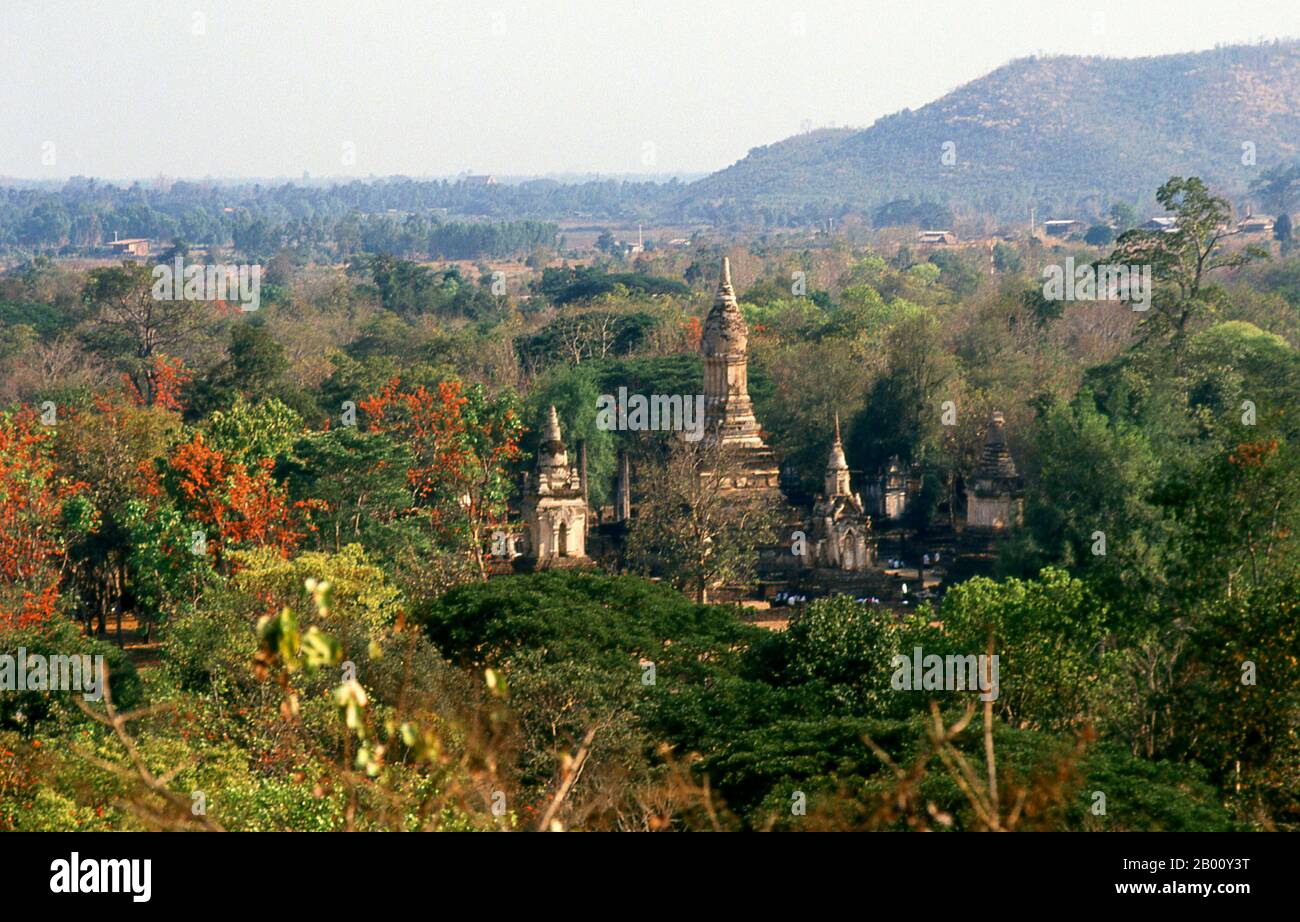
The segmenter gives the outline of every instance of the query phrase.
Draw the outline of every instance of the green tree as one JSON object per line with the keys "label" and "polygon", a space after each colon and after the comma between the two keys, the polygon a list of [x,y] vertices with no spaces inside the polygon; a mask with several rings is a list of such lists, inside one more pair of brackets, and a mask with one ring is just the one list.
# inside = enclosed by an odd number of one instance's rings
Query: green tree
{"label": "green tree", "polygon": [[1008,273],[1012,274],[1019,273],[1023,268],[1023,260],[1018,250],[1002,242],[998,242],[993,249],[994,268],[1000,273]]}
{"label": "green tree", "polygon": [[932,312],[912,305],[884,335],[885,369],[870,388],[866,407],[853,422],[850,448],[855,462],[869,471],[882,469],[893,455],[897,455],[906,461],[923,461],[928,449],[938,447],[944,385],[954,377],[955,369],[952,357],[942,349],[940,324]]}
{"label": "green tree", "polygon": [[1115,233],[1108,225],[1102,224],[1093,224],[1087,231],[1084,238],[1085,242],[1091,246],[1102,247],[1110,245],[1115,240]]}
{"label": "green tree", "polygon": [[577,463],[577,442],[584,441],[586,445],[588,486],[591,504],[598,507],[611,501],[616,462],[617,440],[614,432],[600,428],[597,424],[598,401],[601,391],[594,372],[588,366],[580,367],[566,366],[552,369],[541,377],[530,392],[526,402],[526,415],[530,423],[529,434],[521,446],[535,458],[549,406],[555,406],[560,420],[562,434],[570,449],[570,460]]}
{"label": "green tree", "polygon": [[1116,233],[1122,234],[1136,226],[1138,216],[1136,211],[1132,205],[1126,202],[1115,202],[1111,207],[1109,214],[1110,219]]}
{"label": "green tree", "polygon": [[187,418],[198,420],[216,408],[228,406],[237,394],[255,401],[280,391],[280,380],[289,365],[282,345],[274,339],[264,323],[244,322],[232,325],[226,358],[204,375],[194,380],[187,389],[186,400]]}
{"label": "green tree", "polygon": [[1097,410],[1086,392],[1068,406],[1049,409],[1038,433],[1038,476],[1031,481],[1026,498],[1024,541],[1032,542],[1036,551],[1027,567],[1031,572],[1045,563],[1060,563],[1111,585],[1116,594],[1149,594],[1164,585],[1168,524],[1153,498],[1162,465],[1145,432],[1124,420],[1111,420]]}
{"label": "green tree", "polygon": [[1074,728],[1093,716],[1091,697],[1095,687],[1106,678],[1109,668],[1101,643],[1110,627],[1107,605],[1081,581],[1058,569],[1047,568],[1034,580],[972,578],[948,591],[937,615],[943,624],[941,653],[967,656],[990,652],[1000,656],[996,712],[1013,726],[1059,730]]}
{"label": "green tree", "polygon": [[72,223],[66,208],[62,202],[56,199],[41,201],[23,222],[19,230],[19,240],[30,245],[52,247],[62,246],[67,240]]}
{"label": "green tree", "polygon": [[1274,227],[1274,239],[1280,242],[1283,256],[1288,255],[1291,251],[1293,242],[1292,233],[1292,223],[1289,213],[1282,212],[1276,219]]}
{"label": "green tree", "polygon": [[159,356],[195,347],[215,321],[207,302],[155,297],[153,275],[148,265],[125,262],[119,267],[110,267],[91,270],[83,292],[84,299],[95,311],[99,325],[86,333],[92,349],[127,373],[146,405],[153,405],[158,394]]}
{"label": "green tree", "polygon": [[1211,193],[1200,178],[1172,177],[1157,191],[1157,201],[1174,216],[1175,224],[1173,232],[1134,229],[1122,234],[1108,260],[1111,264],[1150,265],[1156,280],[1169,286],[1170,291],[1157,294],[1152,303],[1153,313],[1145,322],[1170,335],[1180,344],[1190,323],[1216,310],[1222,302],[1222,292],[1209,284],[1211,275],[1219,270],[1235,269],[1267,256],[1260,248],[1251,246],[1240,250],[1226,250],[1222,242],[1235,232],[1230,229],[1232,213],[1228,201]]}
{"label": "green tree", "polygon": [[299,437],[304,426],[297,413],[275,398],[264,399],[254,404],[247,401],[240,395],[228,410],[219,410],[212,413],[207,424],[209,445],[222,453],[227,459],[246,466],[254,466],[266,460],[274,461],[286,453]]}
{"label": "green tree", "polygon": [[337,552],[348,543],[359,542],[379,560],[392,561],[400,557],[403,548],[427,546],[417,520],[410,516],[413,498],[406,474],[413,461],[409,449],[383,434],[362,432],[358,428],[345,426],[301,435],[278,465],[275,473],[285,481],[291,499],[305,507],[313,526],[309,538],[319,549]]}

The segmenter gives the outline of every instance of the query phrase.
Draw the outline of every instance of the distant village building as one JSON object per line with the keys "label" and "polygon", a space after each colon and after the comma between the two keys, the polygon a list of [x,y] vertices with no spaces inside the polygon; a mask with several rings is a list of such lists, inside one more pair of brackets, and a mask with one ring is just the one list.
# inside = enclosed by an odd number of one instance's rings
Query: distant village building
{"label": "distant village building", "polygon": [[1275,222],[1272,217],[1260,215],[1248,215],[1236,225],[1236,232],[1243,235],[1260,236],[1267,236],[1271,237],[1274,231]]}
{"label": "distant village building", "polygon": [[492,186],[497,184],[496,176],[484,174],[469,174],[464,176],[462,181],[467,185],[474,186]]}
{"label": "distant village building", "polygon": [[994,412],[987,430],[981,462],[972,477],[967,492],[967,527],[1003,531],[1020,524],[1022,512],[1022,481],[1006,445],[1005,422],[1002,412]]}
{"label": "distant village building", "polygon": [[958,239],[955,233],[945,230],[926,230],[918,233],[917,242],[923,245],[951,245],[956,244]]}
{"label": "distant village building", "polygon": [[1043,228],[1045,235],[1050,237],[1065,238],[1082,231],[1086,228],[1084,222],[1076,219],[1051,219],[1043,222]]}
{"label": "distant village building", "polygon": [[138,257],[147,257],[150,252],[150,241],[146,238],[127,238],[119,239],[115,239],[107,244],[108,248],[116,255]]}
{"label": "distant village building", "polygon": [[638,224],[638,232],[636,244],[629,241],[619,241],[619,246],[625,256],[635,256],[644,252],[646,248],[643,233],[642,226]]}
{"label": "distant village building", "polygon": [[704,366],[705,438],[707,445],[721,445],[737,454],[740,471],[724,481],[723,489],[771,491],[775,494],[779,492],[779,466],[773,453],[764,442],[748,392],[747,365],[747,331],[731,282],[729,260],[724,256],[720,282],[714,303],[704,323],[701,345]]}
{"label": "distant village building", "polygon": [[1139,229],[1150,231],[1154,231],[1168,233],[1173,233],[1177,231],[1177,219],[1173,217],[1154,217],[1140,225]]}
{"label": "distant village building", "polygon": [[524,479],[523,513],[528,531],[528,556],[538,567],[560,565],[565,561],[586,559],[587,503],[581,469],[569,466],[567,453],[562,439],[556,408],[551,405],[538,456],[535,479]]}
{"label": "distant village building", "polygon": [[822,568],[853,572],[865,571],[872,563],[869,539],[871,523],[859,495],[851,491],[850,474],[842,444],[837,416],[835,424],[835,435],[825,475],[825,491],[813,506],[811,543],[809,549],[812,564]]}

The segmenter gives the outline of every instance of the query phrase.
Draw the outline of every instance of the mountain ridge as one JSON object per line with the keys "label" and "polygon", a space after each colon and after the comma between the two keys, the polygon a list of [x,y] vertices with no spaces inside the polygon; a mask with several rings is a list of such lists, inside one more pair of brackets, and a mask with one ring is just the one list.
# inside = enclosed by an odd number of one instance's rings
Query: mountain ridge
{"label": "mountain ridge", "polygon": [[765,213],[772,217],[808,209],[870,209],[890,200],[913,197],[995,214],[1022,214],[1026,208],[1094,211],[1116,199],[1150,206],[1155,188],[1171,175],[1199,174],[1232,196],[1244,196],[1252,179],[1270,167],[1300,157],[1300,40],[1224,47],[1213,50],[1136,58],[1085,56],[1034,56],[1015,59],[923,106],[884,116],[864,129],[821,129],[756,148],[735,164],[689,185],[683,199],[684,210],[724,214]]}

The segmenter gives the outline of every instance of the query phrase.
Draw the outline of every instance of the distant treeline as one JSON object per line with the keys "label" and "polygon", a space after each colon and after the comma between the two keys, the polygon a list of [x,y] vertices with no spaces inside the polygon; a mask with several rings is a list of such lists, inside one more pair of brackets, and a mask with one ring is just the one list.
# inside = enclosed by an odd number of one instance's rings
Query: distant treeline
{"label": "distant treeline", "polygon": [[603,181],[572,185],[540,180],[515,185],[393,179],[328,186],[235,186],[186,182],[154,187],[138,184],[126,188],[75,177],[59,189],[0,188],[0,251],[15,253],[85,253],[104,246],[115,238],[139,237],[194,246],[229,246],[251,258],[265,258],[283,248],[297,249],[309,257],[344,259],[361,252],[387,252],[415,258],[485,258],[517,255],[556,244],[555,218],[577,215],[608,221],[646,219],[681,194],[683,187],[676,181],[664,184]]}
{"label": "distant treeline", "polygon": [[303,258],[345,261],[355,254],[384,252],[414,258],[489,258],[520,255],[557,244],[553,222],[566,218],[589,219],[594,225],[643,222],[707,223],[717,226],[820,227],[862,207],[848,202],[777,205],[695,196],[692,186],[673,180],[665,183],[614,181],[571,183],[540,179],[516,184],[392,178],[335,185],[236,185],[187,181],[118,186],[76,176],[61,187],[0,187],[0,255],[89,254],[117,238],[142,238],[191,246],[228,246],[251,258],[266,258],[287,247]]}

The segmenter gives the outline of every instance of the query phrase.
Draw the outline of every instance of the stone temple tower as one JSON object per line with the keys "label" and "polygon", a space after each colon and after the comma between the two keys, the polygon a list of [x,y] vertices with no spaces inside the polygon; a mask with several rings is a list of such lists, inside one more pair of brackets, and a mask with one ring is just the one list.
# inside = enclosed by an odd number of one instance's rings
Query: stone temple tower
{"label": "stone temple tower", "polygon": [[528,527],[529,545],[528,556],[536,560],[538,566],[555,565],[566,559],[586,559],[587,504],[584,498],[580,470],[570,466],[561,434],[556,408],[551,405],[538,456],[535,479],[525,480],[523,514]]}
{"label": "stone temple tower", "polygon": [[778,490],[779,467],[771,451],[764,443],[748,392],[747,361],[747,330],[731,283],[729,258],[723,257],[721,279],[713,305],[704,323],[701,347],[704,367],[705,438],[710,445],[719,445],[737,452],[743,472],[727,486],[738,489]]}
{"label": "stone temple tower", "polygon": [[972,476],[967,492],[967,527],[999,531],[1009,529],[1021,522],[1022,483],[1015,464],[1006,446],[1005,422],[1002,412],[994,412],[989,423],[980,465]]}
{"label": "stone temple tower", "polygon": [[825,493],[813,507],[813,523],[812,557],[814,566],[845,571],[863,571],[872,563],[872,550],[868,539],[871,527],[871,519],[866,513],[860,496],[851,491],[850,474],[842,444],[837,415],[835,423],[835,436],[825,474]]}

